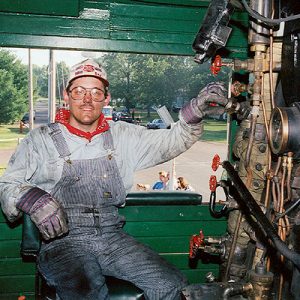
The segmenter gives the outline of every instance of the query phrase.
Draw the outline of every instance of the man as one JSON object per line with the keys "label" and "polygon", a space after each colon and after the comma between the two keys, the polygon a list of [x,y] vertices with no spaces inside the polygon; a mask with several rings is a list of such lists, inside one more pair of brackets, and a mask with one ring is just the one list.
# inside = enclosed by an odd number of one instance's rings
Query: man
{"label": "man", "polygon": [[169,179],[169,173],[168,173],[165,171],[160,171],[159,174],[159,181],[155,182],[155,183],[152,188],[154,190],[166,190],[168,185]]}
{"label": "man", "polygon": [[10,221],[14,221],[24,213],[28,214],[41,233],[43,240],[38,260],[39,269],[49,284],[54,286],[60,299],[108,299],[108,292],[105,283],[105,274],[130,281],[143,290],[147,299],[180,299],[180,291],[187,283],[185,277],[151,250],[123,232],[122,228],[124,221],[118,213],[118,207],[125,205],[125,197],[133,183],[133,172],[153,166],[173,158],[186,150],[198,139],[202,131],[201,121],[208,108],[210,99],[222,105],[226,102],[223,87],[218,84],[210,85],[181,110],[179,121],[169,130],[152,131],[143,127],[123,122],[107,122],[101,112],[102,108],[109,103],[108,82],[104,70],[93,60],[86,60],[72,67],[64,98],[69,109],[60,110],[55,123],[32,130],[18,148],[10,160],[7,170],[0,180],[0,196],[2,209]]}

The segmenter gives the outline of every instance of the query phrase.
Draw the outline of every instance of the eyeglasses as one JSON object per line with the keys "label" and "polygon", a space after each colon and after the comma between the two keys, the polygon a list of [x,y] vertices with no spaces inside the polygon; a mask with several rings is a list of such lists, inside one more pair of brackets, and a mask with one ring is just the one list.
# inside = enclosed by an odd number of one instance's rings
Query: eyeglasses
{"label": "eyeglasses", "polygon": [[81,86],[76,86],[78,87],[75,87],[71,90],[68,92],[70,93],[73,100],[83,100],[87,92],[89,91],[91,95],[92,100],[96,102],[100,102],[104,100],[105,98],[105,91],[95,87],[93,88],[85,88]]}

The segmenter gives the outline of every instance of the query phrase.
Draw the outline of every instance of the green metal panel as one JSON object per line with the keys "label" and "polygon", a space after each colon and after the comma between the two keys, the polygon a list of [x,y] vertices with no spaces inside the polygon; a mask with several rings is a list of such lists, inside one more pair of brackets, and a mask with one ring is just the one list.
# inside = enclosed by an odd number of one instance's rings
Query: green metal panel
{"label": "green metal panel", "polygon": [[2,294],[1,292],[0,296],[0,300],[14,300],[19,299],[17,298],[21,295],[20,294],[26,297],[26,300],[36,300],[35,296],[33,292],[19,292],[21,293],[16,293]]}
{"label": "green metal panel", "polygon": [[7,222],[7,221],[1,209],[0,210],[0,223],[5,222],[3,223]]}
{"label": "green metal panel", "polygon": [[[86,20],[71,18],[50,17],[26,15],[9,15],[4,13],[0,13],[0,32],[6,33],[11,31],[13,29],[15,34],[38,35],[44,35],[72,37],[109,38],[109,21],[105,18],[98,20],[84,19]],[[22,24],[22,26],[14,26],[17,24],[15,23]]]}
{"label": "green metal panel", "polygon": [[2,276],[6,276],[10,275],[14,276],[15,275],[30,275],[34,274],[36,269],[36,265],[35,262],[28,262],[24,263],[24,261],[20,258],[8,258],[6,259],[0,259],[0,277]]}
{"label": "green metal panel", "polygon": [[[110,6],[110,12],[113,23],[113,27],[120,27],[121,30],[125,30],[130,28],[151,29],[158,29],[162,31],[180,31],[181,26],[183,26],[182,31],[192,32],[198,28],[206,12],[206,8],[193,8],[170,6],[154,6],[137,4],[136,6],[117,3],[112,3]],[[164,26],[161,25],[163,21]],[[177,23],[173,21],[179,21]]]}
{"label": "green metal panel", "polygon": [[[193,221],[203,221],[207,220],[211,222],[212,218],[208,209],[207,205],[192,205],[188,206],[133,206],[135,207],[127,206],[119,210],[120,214],[125,215],[127,222],[146,221],[159,221],[163,220],[166,221],[170,220]],[[216,223],[220,222],[224,222],[224,219],[215,219],[214,222]]]}
{"label": "green metal panel", "polygon": [[21,241],[19,240],[6,240],[0,242],[0,257],[1,259],[6,258],[13,258],[20,257],[20,249]]}
{"label": "green metal panel", "polygon": [[79,12],[79,0],[44,0],[40,1],[32,0],[0,0],[0,11],[8,12],[23,13],[38,14],[51,15],[74,16],[78,16]]}
{"label": "green metal panel", "polygon": [[[149,237],[157,237],[162,236],[166,237],[191,235],[195,233],[199,233],[199,229],[204,229],[204,233],[207,225],[207,221],[197,221],[179,222],[175,221],[167,222],[161,221],[163,222],[154,221],[156,222],[141,222],[140,226],[137,226],[135,222],[126,222],[126,231],[132,235],[136,237],[142,237],[140,236]],[[214,228],[215,231],[219,233],[218,229]],[[225,223],[223,223],[223,228]]]}
{"label": "green metal panel", "polygon": [[106,51],[141,53],[166,54],[179,55],[192,55],[193,53],[190,45],[182,44],[173,44],[163,43],[142,42],[117,40],[97,39],[67,37],[43,36],[33,36],[14,34],[0,33],[0,46],[5,47],[19,47],[28,48],[32,47],[39,48],[44,48],[74,50]]}
{"label": "green metal panel", "polygon": [[[0,13],[0,42],[1,46],[85,50],[104,51],[115,51],[141,53],[149,53],[183,55],[193,55],[194,53],[191,46],[206,11],[205,2],[201,2],[191,5],[194,1],[187,4],[180,0],[178,5],[150,4],[144,4],[128,1],[81,1],[79,17],[75,18],[39,15],[13,14]],[[238,57],[247,57],[247,38],[243,31],[247,32],[247,14],[237,12],[233,19],[233,31],[227,46],[231,56]],[[44,11],[47,13],[47,4]],[[239,24],[235,25],[238,20]]]}
{"label": "green metal panel", "polygon": [[5,240],[11,239],[10,240],[16,239],[20,239],[22,229],[21,226],[14,228],[14,230],[8,230],[10,229],[7,223],[1,223],[0,226],[0,230],[1,234],[0,237],[0,241]]}
{"label": "green metal panel", "polygon": [[30,292],[34,291],[35,275],[16,275],[14,276],[1,276],[0,279],[1,294],[10,293],[21,293]]}
{"label": "green metal panel", "polygon": [[161,254],[162,253],[173,253],[188,254],[189,250],[190,235],[188,236],[164,237],[136,237],[136,239],[145,244],[149,246],[157,252]]}

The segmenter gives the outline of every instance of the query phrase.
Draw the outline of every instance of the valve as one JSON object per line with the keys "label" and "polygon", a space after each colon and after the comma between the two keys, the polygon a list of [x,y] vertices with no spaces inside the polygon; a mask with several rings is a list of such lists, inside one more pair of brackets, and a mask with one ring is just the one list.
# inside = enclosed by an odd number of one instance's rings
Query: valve
{"label": "valve", "polygon": [[248,90],[248,85],[240,82],[238,81],[234,81],[231,86],[231,91],[232,95],[236,97],[240,95],[241,93],[249,91]]}
{"label": "valve", "polygon": [[213,61],[212,62],[210,69],[211,69],[211,73],[214,75],[216,75],[220,72],[222,65],[222,60],[220,55],[216,55]]}
{"label": "valve", "polygon": [[190,240],[190,243],[189,256],[191,259],[195,258],[197,253],[197,250],[204,247],[205,245],[204,239],[204,235],[202,231],[203,230],[200,230],[199,235],[193,235]]}
{"label": "valve", "polygon": [[200,257],[202,253],[206,253],[212,255],[220,255],[221,257],[225,257],[225,241],[227,240],[227,236],[217,237],[210,237],[212,236],[205,237],[202,230],[201,229],[198,235],[196,235],[196,234],[192,236],[190,240],[190,244],[189,255],[190,259],[194,259],[199,251]]}
{"label": "valve", "polygon": [[213,171],[216,171],[221,163],[220,160],[220,156],[217,154],[216,154],[213,159],[212,161],[212,165],[211,166]]}
{"label": "valve", "polygon": [[217,181],[216,176],[212,175],[211,176],[209,182],[209,187],[211,192],[215,192],[217,187]]}

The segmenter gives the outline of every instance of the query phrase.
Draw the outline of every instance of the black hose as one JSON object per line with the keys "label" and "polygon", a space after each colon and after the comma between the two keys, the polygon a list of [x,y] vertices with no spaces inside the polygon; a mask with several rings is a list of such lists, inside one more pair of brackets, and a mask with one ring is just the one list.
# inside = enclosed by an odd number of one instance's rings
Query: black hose
{"label": "black hose", "polygon": [[216,207],[216,202],[215,204],[216,198],[216,193],[214,190],[210,195],[209,210],[211,214],[214,218],[220,218],[225,216],[227,212],[227,205],[223,205],[221,209],[220,207],[220,210],[216,210],[215,205]]}
{"label": "black hose", "polygon": [[[285,243],[281,240],[276,231],[269,220],[265,215],[239,176],[232,165],[229,161],[225,161],[221,164],[227,172],[234,185],[232,191],[234,192],[234,196],[239,205],[248,209],[250,214],[256,219],[256,223],[259,227],[272,242],[276,249],[283,255],[292,262],[293,262],[296,267],[300,269],[300,255],[297,253],[289,249]],[[235,194],[234,190],[238,191]]]}

